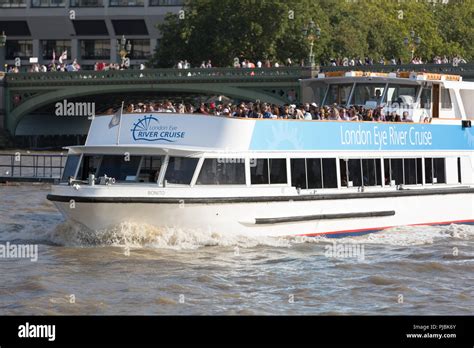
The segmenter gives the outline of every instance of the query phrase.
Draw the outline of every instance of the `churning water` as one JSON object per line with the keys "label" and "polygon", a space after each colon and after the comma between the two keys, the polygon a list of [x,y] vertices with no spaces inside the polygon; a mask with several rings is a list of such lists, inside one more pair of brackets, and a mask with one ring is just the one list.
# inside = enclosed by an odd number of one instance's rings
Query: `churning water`
{"label": "churning water", "polygon": [[150,226],[125,223],[111,230],[93,234],[64,220],[52,204],[45,199],[49,185],[22,185],[18,186],[0,186],[0,245],[38,245],[38,260],[14,258],[0,258],[0,314],[52,315],[107,314],[179,314],[392,314],[432,314],[449,315],[474,314],[474,227],[458,225],[439,227],[402,227],[375,234],[338,240],[335,246],[332,240],[321,238],[250,238],[203,231],[159,230]]}

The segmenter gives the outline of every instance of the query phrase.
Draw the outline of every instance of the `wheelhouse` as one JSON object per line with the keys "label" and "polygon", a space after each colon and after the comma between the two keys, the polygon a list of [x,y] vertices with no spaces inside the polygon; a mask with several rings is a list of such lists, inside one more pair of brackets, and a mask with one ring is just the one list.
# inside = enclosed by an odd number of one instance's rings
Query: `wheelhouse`
{"label": "wheelhouse", "polygon": [[418,122],[434,119],[473,119],[474,115],[468,114],[465,110],[473,110],[474,91],[473,84],[462,82],[462,76],[441,74],[415,73],[402,72],[396,73],[376,73],[356,71],[349,72],[330,72],[319,74],[318,78],[313,79],[301,80],[303,102],[314,102],[321,106],[331,106],[335,104],[341,107],[361,106],[373,109],[379,107],[385,112],[396,112],[400,114],[407,110],[413,121]]}

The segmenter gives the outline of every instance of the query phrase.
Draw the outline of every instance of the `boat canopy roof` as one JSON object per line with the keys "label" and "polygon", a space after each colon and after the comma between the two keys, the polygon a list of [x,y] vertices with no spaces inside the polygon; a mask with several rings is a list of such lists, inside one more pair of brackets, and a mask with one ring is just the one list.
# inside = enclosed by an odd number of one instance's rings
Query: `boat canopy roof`
{"label": "boat canopy roof", "polygon": [[420,85],[425,82],[440,83],[444,85],[448,88],[474,89],[474,82],[463,82],[462,76],[458,75],[436,73],[418,72],[405,72],[407,71],[386,73],[380,72],[356,71],[332,71],[319,73],[316,78],[300,80],[303,81],[317,81],[329,84],[338,83],[389,83],[411,85]]}

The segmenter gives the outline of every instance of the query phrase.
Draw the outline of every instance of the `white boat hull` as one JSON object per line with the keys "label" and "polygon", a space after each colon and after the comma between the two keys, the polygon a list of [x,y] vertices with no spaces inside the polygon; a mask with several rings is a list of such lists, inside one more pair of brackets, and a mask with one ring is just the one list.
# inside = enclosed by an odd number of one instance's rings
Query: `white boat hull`
{"label": "white boat hull", "polygon": [[[100,230],[109,228],[124,222],[141,223],[151,225],[161,229],[176,228],[186,230],[203,230],[220,233],[228,233],[255,236],[272,236],[276,237],[300,235],[312,236],[325,235],[334,237],[363,234],[378,231],[397,226],[410,225],[451,224],[474,224],[474,193],[458,193],[456,194],[414,195],[403,197],[379,197],[325,200],[286,201],[219,203],[187,203],[185,198],[176,203],[123,203],[119,201],[101,202],[76,202],[71,206],[70,202],[54,202],[58,208],[66,218],[80,223],[92,230]],[[350,217],[350,214],[361,215],[375,213],[376,216],[360,217]],[[287,221],[291,219],[301,221]]]}

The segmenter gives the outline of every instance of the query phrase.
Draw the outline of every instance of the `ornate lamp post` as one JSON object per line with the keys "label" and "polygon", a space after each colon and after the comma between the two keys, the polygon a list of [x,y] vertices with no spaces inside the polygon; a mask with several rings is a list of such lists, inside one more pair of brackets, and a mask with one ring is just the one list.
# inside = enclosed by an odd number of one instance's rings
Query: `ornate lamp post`
{"label": "ornate lamp post", "polygon": [[121,39],[117,41],[117,51],[121,59],[121,64],[125,65],[125,64],[127,60],[127,55],[131,53],[132,47],[132,46],[129,40],[127,43],[127,40],[123,34],[121,38]]}
{"label": "ornate lamp post", "polygon": [[308,24],[302,28],[303,36],[308,40],[310,44],[309,63],[312,68],[314,68],[315,64],[314,57],[314,53],[313,51],[315,40],[319,39],[321,35],[321,29],[317,26],[313,20],[310,20]]}
{"label": "ornate lamp post", "polygon": [[411,53],[411,59],[413,60],[416,48],[417,47],[421,44],[421,40],[420,36],[417,36],[414,30],[411,30],[410,33],[410,37],[405,37],[403,41],[405,46],[406,46],[410,49]]}
{"label": "ornate lamp post", "polygon": [[0,71],[6,71],[5,66],[5,48],[7,37],[4,31],[2,33],[0,36]]}

